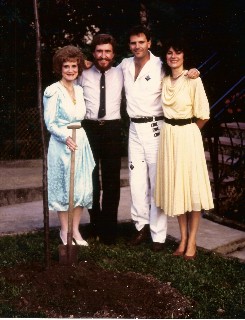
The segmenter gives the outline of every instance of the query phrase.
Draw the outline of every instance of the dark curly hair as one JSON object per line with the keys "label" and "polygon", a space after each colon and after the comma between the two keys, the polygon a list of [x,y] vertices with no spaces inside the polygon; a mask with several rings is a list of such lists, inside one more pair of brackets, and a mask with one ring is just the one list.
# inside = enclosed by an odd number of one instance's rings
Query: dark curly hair
{"label": "dark curly hair", "polygon": [[185,39],[183,38],[173,37],[172,39],[168,39],[163,42],[163,57],[162,57],[164,72],[165,70],[165,75],[171,75],[171,68],[167,65],[166,60],[166,55],[168,51],[171,47],[176,51],[180,51],[184,53],[184,62],[185,68],[189,68],[188,54],[189,55],[188,45]]}
{"label": "dark curly hair", "polygon": [[68,45],[57,50],[54,55],[53,58],[53,70],[57,76],[62,76],[62,66],[64,62],[71,61],[76,61],[78,65],[78,75],[81,75],[82,71],[85,67],[84,58],[81,50],[77,47],[70,45]]}

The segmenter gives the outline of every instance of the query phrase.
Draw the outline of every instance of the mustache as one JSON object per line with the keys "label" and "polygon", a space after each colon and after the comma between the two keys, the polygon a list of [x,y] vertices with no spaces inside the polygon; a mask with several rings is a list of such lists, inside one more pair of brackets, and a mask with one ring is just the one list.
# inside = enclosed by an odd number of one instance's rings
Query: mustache
{"label": "mustache", "polygon": [[106,58],[99,58],[95,60],[100,61],[104,61],[102,60],[107,61],[112,61],[112,59]]}

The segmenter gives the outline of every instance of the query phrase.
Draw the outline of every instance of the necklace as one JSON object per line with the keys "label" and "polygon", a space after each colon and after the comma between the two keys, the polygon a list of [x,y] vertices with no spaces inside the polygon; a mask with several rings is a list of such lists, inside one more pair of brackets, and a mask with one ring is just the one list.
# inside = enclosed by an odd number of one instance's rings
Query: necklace
{"label": "necklace", "polygon": [[69,94],[71,98],[74,105],[76,104],[76,100],[75,95],[74,87],[72,84],[72,88],[67,87],[63,82],[64,81],[60,80],[60,83],[65,87]]}
{"label": "necklace", "polygon": [[175,77],[171,76],[171,78],[172,80],[176,80],[183,74],[185,70],[183,70],[179,75]]}

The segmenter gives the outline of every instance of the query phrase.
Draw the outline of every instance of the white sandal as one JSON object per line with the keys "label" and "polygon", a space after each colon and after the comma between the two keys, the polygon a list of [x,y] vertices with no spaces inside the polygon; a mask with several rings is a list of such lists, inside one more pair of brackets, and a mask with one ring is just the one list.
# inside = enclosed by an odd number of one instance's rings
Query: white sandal
{"label": "white sandal", "polygon": [[76,245],[83,246],[89,246],[88,242],[83,239],[81,240],[76,240],[74,237],[73,239]]}
{"label": "white sandal", "polygon": [[[65,242],[61,235],[61,229],[60,232],[60,238],[63,244],[63,245],[67,245],[67,242]],[[72,245],[75,245],[75,243],[76,242],[72,241]],[[74,238],[74,240],[75,240],[75,239]]]}

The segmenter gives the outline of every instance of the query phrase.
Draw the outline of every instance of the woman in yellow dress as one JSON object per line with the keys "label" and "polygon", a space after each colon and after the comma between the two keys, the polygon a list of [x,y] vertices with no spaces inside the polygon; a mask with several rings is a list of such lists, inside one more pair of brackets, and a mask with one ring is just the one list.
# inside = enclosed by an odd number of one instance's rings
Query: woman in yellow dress
{"label": "woman in yellow dress", "polygon": [[191,79],[185,76],[186,72],[184,68],[184,48],[181,42],[174,40],[166,46],[166,73],[162,83],[162,100],[165,122],[161,130],[160,146],[159,147],[155,197],[156,205],[161,208],[166,215],[171,216],[177,216],[181,235],[181,240],[178,248],[173,254],[177,256],[184,255],[185,260],[195,259],[196,255],[196,237],[199,225],[202,209],[207,210],[213,208],[213,201],[201,134],[200,130],[209,119],[209,104],[207,98],[201,79]]}

